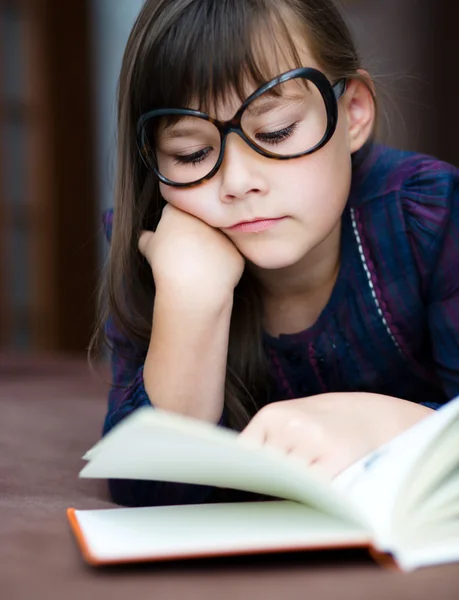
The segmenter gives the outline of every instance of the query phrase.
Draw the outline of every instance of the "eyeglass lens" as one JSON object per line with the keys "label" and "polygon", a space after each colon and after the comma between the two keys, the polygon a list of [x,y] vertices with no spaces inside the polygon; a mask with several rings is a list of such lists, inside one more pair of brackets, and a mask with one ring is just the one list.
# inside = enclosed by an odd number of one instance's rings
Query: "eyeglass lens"
{"label": "eyeglass lens", "polygon": [[[328,117],[325,103],[319,90],[314,83],[307,79],[298,77],[277,85],[258,97],[247,106],[241,117],[241,130],[261,152],[280,157],[286,157],[305,154],[321,142],[327,130]],[[221,135],[217,126],[204,118],[190,116],[164,115],[150,119],[145,123],[144,138],[148,155],[152,164],[162,176],[175,183],[184,184],[196,181],[207,176],[215,166],[219,158],[221,147]]]}

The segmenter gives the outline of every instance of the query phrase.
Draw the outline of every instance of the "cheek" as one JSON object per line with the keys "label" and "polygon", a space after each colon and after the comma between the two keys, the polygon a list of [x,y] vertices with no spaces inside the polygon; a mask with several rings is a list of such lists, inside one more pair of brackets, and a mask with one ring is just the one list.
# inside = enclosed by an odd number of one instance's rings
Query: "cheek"
{"label": "cheek", "polygon": [[328,144],[314,154],[292,161],[288,161],[281,165],[283,171],[276,176],[281,195],[296,214],[301,218],[309,222],[320,220],[331,220],[339,218],[349,195],[351,177],[351,157],[345,142],[342,138],[341,132],[337,131]]}
{"label": "cheek", "polygon": [[219,205],[214,201],[217,193],[211,181],[196,187],[187,189],[174,188],[160,183],[160,192],[165,201],[180,210],[198,218],[213,227],[217,226],[219,216],[216,209]]}

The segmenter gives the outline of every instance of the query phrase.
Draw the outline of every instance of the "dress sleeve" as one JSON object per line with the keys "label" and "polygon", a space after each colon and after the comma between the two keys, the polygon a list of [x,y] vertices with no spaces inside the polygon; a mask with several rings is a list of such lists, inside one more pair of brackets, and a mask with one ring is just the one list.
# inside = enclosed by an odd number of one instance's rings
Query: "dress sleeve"
{"label": "dress sleeve", "polygon": [[[108,400],[108,408],[103,427],[103,436],[107,433],[116,425],[126,417],[142,406],[152,406],[145,389],[143,375],[143,367],[146,355],[146,349],[134,343],[116,326],[114,320],[110,315],[105,326],[105,336],[110,349],[110,359],[112,379]],[[110,479],[108,483],[111,496],[114,502],[128,506],[142,506],[201,503],[207,500],[213,492],[212,487],[154,481]],[[111,227],[112,217],[110,212],[104,215],[104,226],[107,239],[111,241]]]}
{"label": "dress sleeve", "polygon": [[455,168],[438,161],[425,159],[418,165],[415,173],[404,186],[403,201],[407,230],[414,256],[420,276],[423,298],[426,305],[433,360],[440,383],[449,399],[459,395],[459,171]]}
{"label": "dress sleeve", "polygon": [[[133,342],[118,329],[112,316],[109,317],[105,325],[105,338],[110,349],[110,361],[112,378],[108,401],[108,410],[104,423],[103,434],[105,434],[124,418],[140,407],[151,405],[143,383],[143,366],[146,354],[146,349]],[[109,243],[111,242],[113,211],[109,210],[103,214],[103,222],[105,234]]]}
{"label": "dress sleeve", "polygon": [[105,336],[110,348],[111,384],[108,400],[108,409],[104,423],[103,434],[107,433],[124,418],[140,407],[151,405],[143,383],[143,365],[145,357],[145,352],[143,352],[122,335],[115,325],[113,319],[109,316],[105,328]]}

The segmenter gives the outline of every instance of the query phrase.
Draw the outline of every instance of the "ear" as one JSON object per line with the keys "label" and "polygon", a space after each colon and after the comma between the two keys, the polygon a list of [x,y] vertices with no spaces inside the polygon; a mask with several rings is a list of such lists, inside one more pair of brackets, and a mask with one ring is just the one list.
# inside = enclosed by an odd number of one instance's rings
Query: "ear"
{"label": "ear", "polygon": [[347,118],[349,142],[351,154],[355,152],[361,148],[369,138],[374,128],[376,115],[376,110],[374,98],[375,93],[372,80],[367,72],[359,69],[359,73],[369,83],[367,84],[357,79],[349,79],[343,100]]}

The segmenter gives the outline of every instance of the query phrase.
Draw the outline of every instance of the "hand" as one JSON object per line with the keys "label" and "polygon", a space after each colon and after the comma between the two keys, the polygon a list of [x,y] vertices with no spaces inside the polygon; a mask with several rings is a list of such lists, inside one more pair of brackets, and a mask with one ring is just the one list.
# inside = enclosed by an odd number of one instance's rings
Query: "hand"
{"label": "hand", "polygon": [[301,460],[309,471],[322,478],[330,480],[353,463],[429,414],[433,410],[414,403],[387,396],[365,393],[331,393],[311,397],[278,402],[268,405],[259,411],[240,435],[260,443],[272,446]]}
{"label": "hand", "polygon": [[243,257],[229,238],[217,229],[213,228],[197,218],[168,204],[164,209],[156,232],[143,231],[139,239],[139,250],[146,258],[151,266],[156,284],[164,282],[166,286],[172,286],[178,291],[195,290],[201,295],[233,292],[242,275],[245,264]]}

